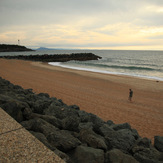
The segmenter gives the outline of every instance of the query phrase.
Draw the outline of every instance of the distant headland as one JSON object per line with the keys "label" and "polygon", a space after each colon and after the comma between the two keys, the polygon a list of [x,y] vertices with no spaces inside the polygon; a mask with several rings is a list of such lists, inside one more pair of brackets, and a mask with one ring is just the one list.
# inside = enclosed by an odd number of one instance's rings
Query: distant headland
{"label": "distant headland", "polygon": [[34,50],[24,47],[26,46],[15,45],[1,44],[0,45],[0,52],[14,52],[27,51],[32,51]]}

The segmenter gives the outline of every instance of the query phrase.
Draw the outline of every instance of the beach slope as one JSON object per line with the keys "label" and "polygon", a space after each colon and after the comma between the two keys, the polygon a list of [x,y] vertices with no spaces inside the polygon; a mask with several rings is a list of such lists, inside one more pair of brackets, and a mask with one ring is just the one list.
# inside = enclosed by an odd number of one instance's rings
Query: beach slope
{"label": "beach slope", "polygon": [[[28,88],[32,88],[34,92],[39,93],[43,92],[62,100],[68,105],[75,104],[79,106],[81,110],[93,113],[100,117],[105,121],[110,120],[114,121],[116,123],[123,123],[127,122],[131,124],[132,128],[138,129],[137,130],[142,137],[147,137],[153,140],[154,136],[157,135],[163,136],[163,82],[159,81],[142,79],[130,77],[104,74],[83,71],[60,68],[60,67],[51,66],[46,63],[26,61],[16,60],[12,60],[0,59],[0,63],[1,67],[0,72],[0,76],[5,79],[10,81],[15,84],[19,85],[26,89]],[[128,96],[130,87],[134,91],[133,102],[128,101]]]}

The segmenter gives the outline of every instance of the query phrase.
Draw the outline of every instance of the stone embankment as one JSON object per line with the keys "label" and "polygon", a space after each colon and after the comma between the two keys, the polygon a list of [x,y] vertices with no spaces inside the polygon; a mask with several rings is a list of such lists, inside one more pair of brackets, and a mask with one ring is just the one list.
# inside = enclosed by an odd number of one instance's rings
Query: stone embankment
{"label": "stone embankment", "polygon": [[101,57],[96,55],[92,53],[73,53],[71,54],[51,54],[47,55],[49,54],[39,55],[25,55],[9,56],[0,56],[0,58],[12,59],[16,59],[27,60],[33,61],[50,62],[65,62],[73,60],[82,61],[92,60],[96,60],[101,59]]}
{"label": "stone embankment", "polygon": [[30,89],[24,89],[20,86],[11,84],[9,81],[0,78],[0,107],[2,108],[25,128],[56,154],[67,162],[70,163],[96,163],[94,162],[103,163],[131,162],[134,163],[140,162],[141,163],[159,163],[163,162],[163,137],[159,136],[155,136],[154,146],[149,139],[140,137],[136,129],[132,129],[129,123],[119,124],[115,124],[110,119],[106,122],[95,115],[81,110],[75,105],[68,106],[60,99],[53,97],[49,97],[49,95],[45,93],[36,94]]}

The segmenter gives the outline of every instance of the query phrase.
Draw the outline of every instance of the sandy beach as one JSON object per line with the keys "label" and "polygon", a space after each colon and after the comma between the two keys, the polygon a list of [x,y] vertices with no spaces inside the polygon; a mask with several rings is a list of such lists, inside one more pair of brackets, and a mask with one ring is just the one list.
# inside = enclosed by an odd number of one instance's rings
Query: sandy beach
{"label": "sandy beach", "polygon": [[[140,136],[149,138],[153,140],[154,136],[157,135],[163,136],[163,82],[159,81],[142,79],[138,78],[123,76],[112,75],[89,72],[69,69],[51,66],[46,63],[34,62],[28,61],[12,60],[0,59],[0,76],[5,79],[13,83],[21,86],[26,89],[32,88],[34,92],[38,93],[43,92],[62,100],[65,103],[69,105],[74,104],[78,105],[80,109],[95,114],[101,118],[106,121],[111,120],[115,123],[123,123],[128,122],[134,128],[139,132]],[[134,91],[133,102],[128,101],[128,96],[130,87]]]}

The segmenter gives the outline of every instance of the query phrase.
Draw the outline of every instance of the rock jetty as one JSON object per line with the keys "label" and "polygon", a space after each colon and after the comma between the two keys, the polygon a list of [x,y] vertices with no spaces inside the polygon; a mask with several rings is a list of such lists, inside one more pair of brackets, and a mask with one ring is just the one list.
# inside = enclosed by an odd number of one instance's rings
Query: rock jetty
{"label": "rock jetty", "polygon": [[75,105],[68,106],[60,99],[53,97],[49,97],[48,93],[42,93],[36,94],[30,89],[24,89],[18,85],[14,85],[5,79],[0,78],[0,107],[6,111],[10,115],[32,134],[64,160],[69,163],[118,163],[122,162],[127,163],[159,163],[163,162],[163,136],[154,136],[154,145],[152,145],[150,139],[140,137],[136,129],[131,128],[130,124],[126,123],[120,124],[114,124],[112,120],[104,121],[97,116],[93,114],[80,110],[79,106]]}
{"label": "rock jetty", "polygon": [[50,62],[65,62],[73,60],[82,61],[93,60],[97,60],[103,58],[92,53],[73,53],[71,54],[51,54],[47,55],[49,54],[39,55],[26,55],[10,56],[0,56],[0,58],[12,59],[16,59],[27,60],[33,61]]}
{"label": "rock jetty", "polygon": [[26,46],[14,45],[0,44],[0,52],[15,52],[28,51],[32,51],[34,50],[24,47]]}

